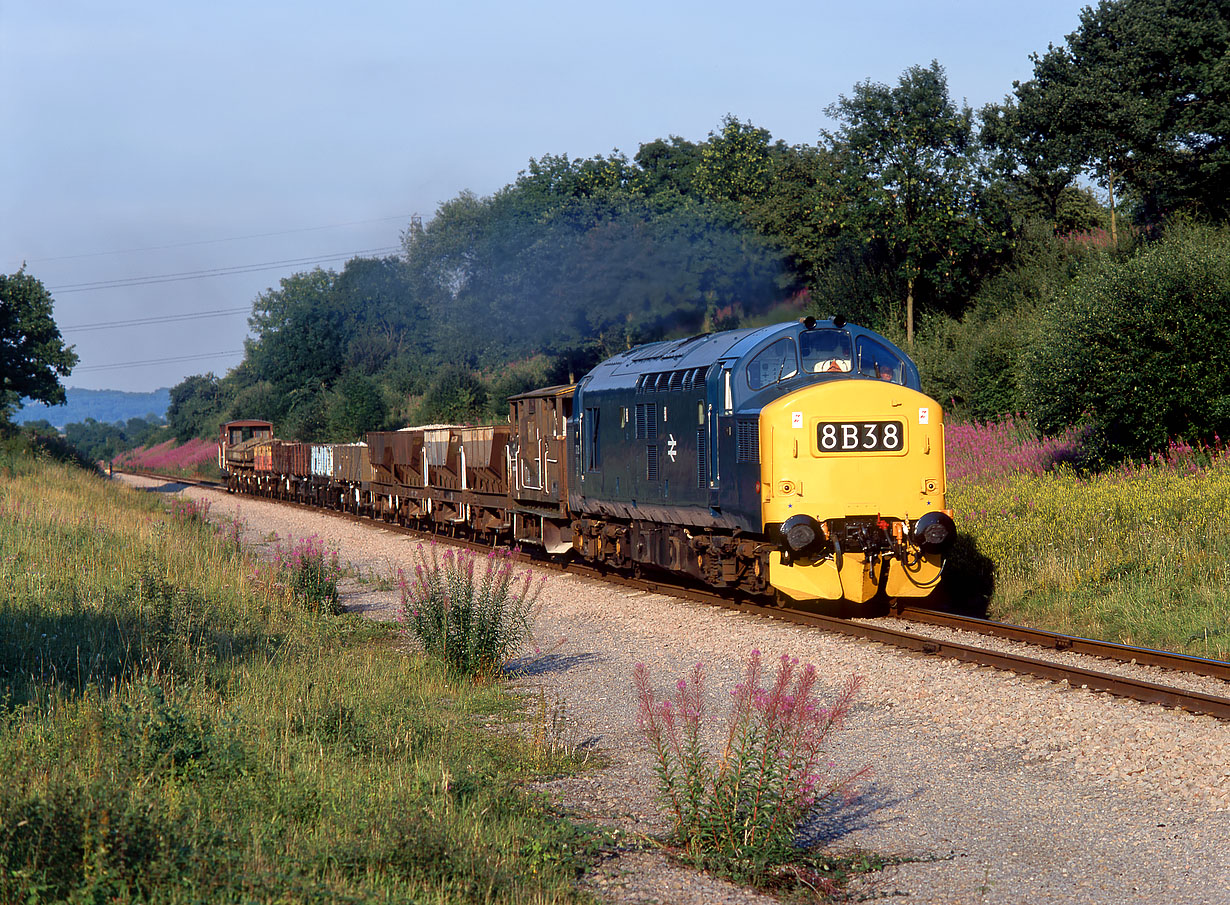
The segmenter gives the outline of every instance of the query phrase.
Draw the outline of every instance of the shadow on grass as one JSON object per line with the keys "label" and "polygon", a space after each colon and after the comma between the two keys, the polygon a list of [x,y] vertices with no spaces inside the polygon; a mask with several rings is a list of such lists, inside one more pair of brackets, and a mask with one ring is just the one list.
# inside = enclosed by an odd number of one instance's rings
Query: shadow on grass
{"label": "shadow on grass", "polygon": [[49,615],[11,609],[0,612],[0,701],[7,700],[10,706],[20,706],[51,692],[81,693],[90,685],[105,692],[119,684],[150,674],[187,676],[228,661],[242,658],[260,649],[273,649],[281,642],[274,636],[237,627],[227,631],[204,608],[169,602],[147,618],[115,611],[105,613],[79,612]]}
{"label": "shadow on grass", "polygon": [[944,571],[943,577],[936,592],[933,604],[935,608],[978,618],[986,618],[990,601],[995,589],[995,566],[992,560],[980,552],[975,541],[967,535],[958,534]]}

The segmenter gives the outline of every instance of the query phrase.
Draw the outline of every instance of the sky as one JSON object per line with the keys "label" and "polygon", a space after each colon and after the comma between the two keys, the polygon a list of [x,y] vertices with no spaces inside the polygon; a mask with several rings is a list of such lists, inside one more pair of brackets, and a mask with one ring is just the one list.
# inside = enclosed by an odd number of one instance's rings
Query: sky
{"label": "sky", "polygon": [[533,157],[635,154],[641,144],[674,135],[701,142],[731,114],[790,144],[814,144],[832,124],[824,110],[861,81],[894,84],[905,68],[938,60],[947,72],[950,96],[975,108],[1000,100],[1033,72],[1029,57],[1076,30],[1082,3],[1066,0],[1008,4],[993,0],[831,0],[548,2],[230,0],[185,4],[154,0],[0,0],[0,272],[13,274],[23,265],[53,293],[56,321],[81,360],[64,386],[142,391],[174,385],[193,373],[223,374],[241,360],[252,302],[284,277],[319,266],[340,270],[350,256],[394,254],[413,215],[428,223],[440,204],[467,190],[487,196],[515,180]]}

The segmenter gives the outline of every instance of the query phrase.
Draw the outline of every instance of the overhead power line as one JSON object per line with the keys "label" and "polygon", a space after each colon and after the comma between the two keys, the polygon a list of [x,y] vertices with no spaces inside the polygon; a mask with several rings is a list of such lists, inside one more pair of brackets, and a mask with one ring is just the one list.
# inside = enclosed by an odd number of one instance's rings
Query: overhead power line
{"label": "overhead power line", "polygon": [[288,266],[304,265],[357,257],[386,255],[401,250],[397,245],[381,248],[319,256],[205,270],[69,284],[57,287],[49,287],[48,292],[62,294],[76,292],[183,281],[277,269]]}
{"label": "overhead power line", "polygon": [[84,371],[95,371],[121,369],[182,362],[211,359],[243,354],[243,350],[228,351],[162,358],[102,365],[92,365],[73,368],[73,374]]}
{"label": "overhead power line", "polygon": [[30,259],[35,263],[134,253],[148,251],[173,249],[187,247],[285,235],[314,231],[342,228],[358,225],[399,220],[408,222],[416,215],[399,215],[390,217],[377,218],[322,226],[308,227],[231,237],[191,241],[155,246],[54,256]]}
{"label": "overhead power line", "polygon": [[239,307],[173,315],[154,316],[136,319],[66,326],[61,328],[61,332],[81,332],[93,330],[138,326],[217,317],[251,312],[251,305]]}

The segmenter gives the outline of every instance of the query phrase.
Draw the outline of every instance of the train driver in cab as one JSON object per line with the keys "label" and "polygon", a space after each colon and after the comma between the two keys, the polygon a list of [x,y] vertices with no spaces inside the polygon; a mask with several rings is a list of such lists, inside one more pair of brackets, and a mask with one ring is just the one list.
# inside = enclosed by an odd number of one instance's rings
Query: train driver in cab
{"label": "train driver in cab", "polygon": [[800,342],[804,363],[804,370],[813,373],[849,373],[852,369],[852,352],[849,334],[841,330],[829,329],[804,330],[800,336]]}

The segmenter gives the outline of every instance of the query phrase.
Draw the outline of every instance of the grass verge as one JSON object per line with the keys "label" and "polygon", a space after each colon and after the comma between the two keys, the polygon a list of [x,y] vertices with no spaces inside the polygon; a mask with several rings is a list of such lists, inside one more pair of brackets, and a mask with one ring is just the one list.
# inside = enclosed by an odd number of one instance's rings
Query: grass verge
{"label": "grass verge", "polygon": [[1142,464],[1130,464],[1099,474],[1083,474],[1069,466],[1028,470],[1008,468],[954,480],[949,487],[949,504],[956,510],[958,523],[994,584],[987,611],[992,618],[1129,644],[1148,646],[1217,659],[1230,659],[1230,538],[1224,528],[1230,509],[1230,458],[1224,451],[1173,444],[1167,454]]}
{"label": "grass verge", "polygon": [[174,517],[155,498],[123,491],[77,469],[36,461],[9,469],[0,490],[0,760],[7,772],[0,790],[0,901],[173,902],[329,901],[334,902],[570,902],[578,899],[572,884],[597,837],[555,817],[545,800],[524,791],[522,782],[558,766],[502,724],[520,719],[520,704],[495,685],[446,682],[442,668],[399,650],[394,629],[304,606],[275,567],[252,560],[229,537],[197,518]]}

